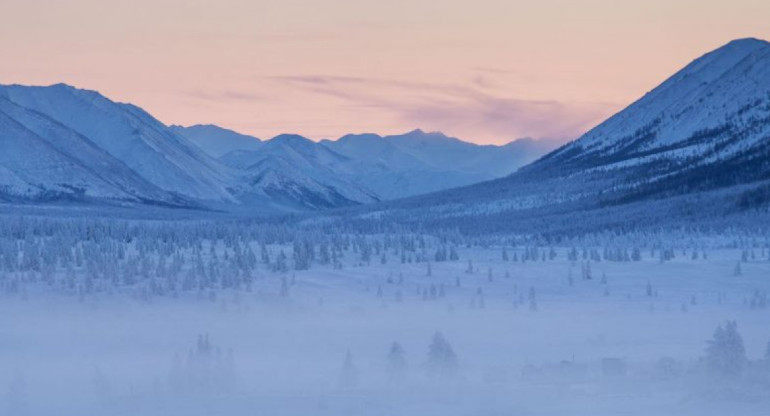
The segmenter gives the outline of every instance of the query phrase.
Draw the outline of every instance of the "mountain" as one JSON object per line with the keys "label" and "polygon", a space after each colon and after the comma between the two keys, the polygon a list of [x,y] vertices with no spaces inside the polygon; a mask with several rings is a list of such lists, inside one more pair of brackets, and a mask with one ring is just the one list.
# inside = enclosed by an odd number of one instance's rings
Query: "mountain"
{"label": "mountain", "polygon": [[347,180],[370,189],[381,199],[395,199],[474,183],[493,178],[483,174],[464,172],[448,167],[435,166],[413,156],[397,147],[386,138],[372,134],[350,134],[335,141],[323,140],[322,145],[348,158],[348,162],[342,169],[338,169],[337,174],[344,176]]}
{"label": "mountain", "polygon": [[533,172],[555,171],[561,174],[597,171],[610,172],[616,176],[613,193],[605,199],[610,203],[667,196],[726,187],[770,179],[770,56],[770,43],[755,39],[740,39],[732,42],[696,60],[624,110],[590,131],[578,140],[551,154],[528,169]]}
{"label": "mountain", "polygon": [[151,204],[255,213],[302,211],[345,207],[422,194],[475,183],[508,174],[543,153],[550,143],[521,139],[504,146],[479,146],[437,133],[427,133],[417,130],[401,135],[385,137],[373,134],[347,135],[335,141],[314,142],[299,135],[286,134],[264,141],[213,125],[167,126],[137,106],[115,102],[96,92],[59,84],[46,87],[0,85],[0,140],[6,150],[0,158],[0,200],[40,202],[74,201],[92,203]]}
{"label": "mountain", "polygon": [[[93,91],[78,89],[62,84],[49,87],[0,86],[0,96],[22,108],[43,115],[46,119],[97,147],[122,163],[143,179],[161,189],[191,199],[205,199],[222,201],[233,200],[226,189],[227,174],[219,169],[219,165],[196,147],[172,132],[167,127],[139,108],[129,104],[116,103]],[[57,133],[48,129],[50,142],[57,141]],[[28,119],[27,128],[37,130],[33,119]]]}
{"label": "mountain", "polygon": [[218,158],[230,152],[238,150],[250,151],[258,149],[262,143],[260,139],[214,125],[209,124],[207,125],[195,125],[186,127],[175,125],[170,126],[171,130],[184,137],[204,151],[211,157]]}
{"label": "mountain", "polygon": [[755,39],[740,39],[732,42],[695,60],[637,101],[580,137],[505,178],[433,194],[366,208],[405,221],[480,228],[533,230],[559,227],[570,229],[591,227],[597,224],[627,226],[635,223],[649,226],[677,218],[711,217],[715,219],[749,208],[767,209],[770,198],[770,43]]}
{"label": "mountain", "polygon": [[385,137],[374,134],[348,134],[336,140],[324,140],[317,143],[299,135],[285,134],[260,143],[257,149],[232,151],[220,157],[221,161],[234,169],[250,171],[253,176],[261,176],[264,169],[270,169],[273,174],[287,176],[279,171],[279,166],[291,166],[292,179],[309,184],[313,181],[333,187],[340,194],[351,200],[363,203],[407,197],[475,183],[503,176],[544,154],[556,145],[524,138],[502,146],[483,146],[465,142],[437,133],[427,133],[417,130],[402,135]]}
{"label": "mountain", "polygon": [[[447,136],[439,132],[425,133],[419,129],[405,134],[384,137],[374,134],[346,135],[335,141],[325,140],[321,144],[351,159],[355,167],[350,168],[356,173],[348,179],[371,189],[383,199],[402,198],[467,185],[505,176],[554,148],[556,144],[525,139],[516,140],[504,146],[478,145]],[[534,146],[523,146],[523,142],[535,142]]]}
{"label": "mountain", "polygon": [[440,132],[433,132],[427,133],[418,129],[402,135],[387,136],[386,139],[404,152],[418,159],[431,166],[442,169],[453,168],[467,173],[483,175],[491,179],[509,175],[519,168],[532,162],[557,147],[559,143],[549,140],[534,140],[530,138],[524,138],[512,141],[502,146],[490,145],[478,145],[462,141],[456,138],[447,136]]}
{"label": "mountain", "polygon": [[[297,211],[348,206],[374,200],[369,194],[339,180],[302,176],[291,162],[264,163],[262,170],[234,168],[207,154],[197,145],[178,132],[181,128],[170,128],[136,106],[114,102],[94,91],[79,89],[63,84],[47,87],[32,87],[16,85],[0,86],[0,143],[3,147],[0,163],[0,201],[42,202],[74,201],[92,203],[110,203],[156,204],[181,207],[212,208],[253,213]],[[236,135],[217,128],[192,128],[187,134],[194,135],[202,131],[232,138]]]}
{"label": "mountain", "polygon": [[[266,195],[282,200],[293,198],[303,200],[308,208],[317,209],[338,207],[378,201],[378,197],[367,189],[344,180],[348,173],[345,166],[350,160],[299,135],[283,134],[263,143],[258,150],[237,150],[222,156],[220,160],[225,164],[244,173],[239,189],[247,189],[256,187],[265,191]],[[344,177],[338,174],[345,171]]]}
{"label": "mountain", "polygon": [[171,204],[178,202],[177,198],[146,181],[122,163],[83,137],[44,115],[19,106],[0,95],[0,146],[3,150],[0,154],[0,199],[7,201],[70,199],[86,198],[90,199],[107,198],[129,202],[152,201]]}

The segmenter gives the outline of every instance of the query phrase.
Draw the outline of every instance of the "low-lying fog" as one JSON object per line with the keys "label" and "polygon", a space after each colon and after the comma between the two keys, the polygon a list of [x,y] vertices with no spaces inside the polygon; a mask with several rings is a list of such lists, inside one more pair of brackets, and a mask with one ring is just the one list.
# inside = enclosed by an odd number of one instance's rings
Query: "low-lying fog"
{"label": "low-lying fog", "polygon": [[766,294],[770,288],[770,262],[765,256],[739,263],[740,250],[712,250],[707,259],[681,255],[664,263],[646,253],[640,262],[592,262],[568,260],[563,248],[554,260],[521,262],[502,261],[499,249],[468,250],[458,262],[352,265],[341,268],[317,267],[305,271],[263,272],[250,290],[201,291],[162,297],[120,290],[70,296],[29,288],[6,292],[0,301],[0,415],[437,415],[770,415],[770,312]]}

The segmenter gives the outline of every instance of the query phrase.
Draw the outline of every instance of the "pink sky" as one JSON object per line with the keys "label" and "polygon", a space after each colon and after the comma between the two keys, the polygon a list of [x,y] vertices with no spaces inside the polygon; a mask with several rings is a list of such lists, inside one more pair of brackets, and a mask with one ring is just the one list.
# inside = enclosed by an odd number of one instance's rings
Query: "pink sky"
{"label": "pink sky", "polygon": [[0,83],[47,84],[62,82],[99,91],[113,99],[138,104],[167,124],[214,123],[265,139],[286,131],[318,139],[354,132],[398,133],[417,128],[437,130],[478,143],[502,143],[523,136],[539,138],[573,138],[637,98],[696,57],[737,37],[770,38],[770,1],[654,0],[551,0],[529,1],[503,0],[215,0],[0,0]]}

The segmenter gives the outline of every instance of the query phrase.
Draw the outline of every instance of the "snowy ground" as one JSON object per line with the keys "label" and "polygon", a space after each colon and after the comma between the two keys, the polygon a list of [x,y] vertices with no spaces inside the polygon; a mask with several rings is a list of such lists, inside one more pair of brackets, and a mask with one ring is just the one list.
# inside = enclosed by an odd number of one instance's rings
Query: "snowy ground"
{"label": "snowy ground", "polygon": [[[219,291],[140,300],[121,293],[88,295],[82,298],[35,291],[3,296],[0,306],[0,415],[443,415],[767,415],[770,410],[770,363],[764,359],[770,335],[770,305],[765,304],[770,287],[770,260],[762,248],[740,265],[742,250],[707,250],[708,258],[692,259],[692,252],[675,251],[676,258],[665,262],[645,250],[639,262],[590,261],[591,279],[584,278],[587,260],[568,261],[566,248],[557,248],[555,260],[503,261],[500,248],[460,249],[460,261],[425,263],[402,263],[393,256],[383,265],[377,257],[368,266],[348,257],[341,270],[315,265],[310,270],[280,273],[261,270],[252,291]],[[699,362],[716,327],[728,320],[736,320],[750,363],[740,377],[711,376]],[[435,332],[442,332],[457,357],[457,371],[430,373],[428,347]],[[404,347],[406,368],[395,372],[387,355],[394,341]]]}

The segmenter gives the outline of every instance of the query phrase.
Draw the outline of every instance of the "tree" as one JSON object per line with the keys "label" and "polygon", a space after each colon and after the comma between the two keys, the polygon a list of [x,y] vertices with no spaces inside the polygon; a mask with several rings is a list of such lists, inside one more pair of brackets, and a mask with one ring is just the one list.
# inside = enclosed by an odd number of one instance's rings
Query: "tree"
{"label": "tree", "polygon": [[284,275],[281,279],[280,297],[289,297],[289,287],[288,282],[285,276]]}
{"label": "tree", "polygon": [[709,340],[706,350],[706,361],[709,369],[713,374],[723,376],[736,376],[740,374],[748,361],[746,355],[745,349],[742,338],[738,332],[736,321],[729,321],[723,326],[721,325],[717,327],[711,340]]}
{"label": "tree", "polygon": [[348,350],[346,353],[344,361],[341,375],[340,380],[340,386],[344,388],[351,388],[356,386],[358,382],[358,371],[355,365],[354,365],[351,352]]}
{"label": "tree", "polygon": [[405,374],[407,368],[407,364],[405,356],[405,352],[401,345],[397,342],[393,342],[387,356],[387,368],[389,375],[392,379],[402,378]]}
{"label": "tree", "polygon": [[451,248],[450,246],[449,260],[453,261],[458,260],[459,260],[459,256],[454,246],[452,246]]}
{"label": "tree", "polygon": [[528,294],[529,308],[533,311],[537,310],[537,307],[536,292],[534,287],[530,287]]}
{"label": "tree", "polygon": [[428,352],[427,370],[429,375],[436,377],[445,377],[454,375],[459,367],[457,359],[452,347],[440,332],[436,332],[433,337]]}

